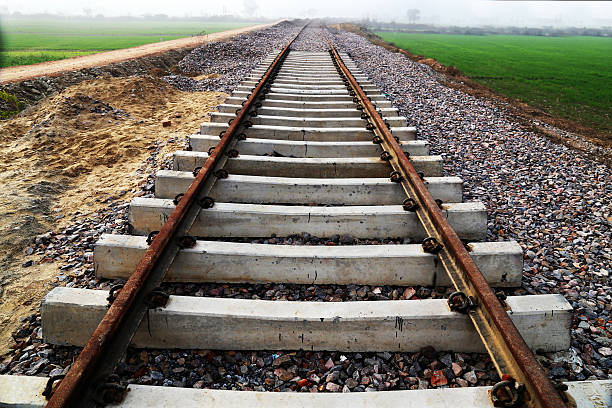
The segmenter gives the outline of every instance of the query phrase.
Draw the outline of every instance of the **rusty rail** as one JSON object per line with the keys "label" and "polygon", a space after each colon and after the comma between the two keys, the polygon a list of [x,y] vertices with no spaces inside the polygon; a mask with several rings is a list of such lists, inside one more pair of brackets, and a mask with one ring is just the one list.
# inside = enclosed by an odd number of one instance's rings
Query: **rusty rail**
{"label": "rusty rail", "polygon": [[119,385],[108,380],[116,365],[123,356],[134,334],[144,317],[151,303],[151,295],[161,283],[168,269],[186,238],[191,239],[187,234],[200,210],[198,200],[208,193],[216,180],[213,173],[224,165],[227,160],[226,151],[236,143],[235,136],[243,126],[242,122],[250,113],[251,108],[269,80],[278,69],[289,51],[291,45],[306,26],[305,25],[277,56],[234,119],[182,198],[157,234],[143,257],[126,283],[122,288],[67,374],[49,400],[47,407],[90,407],[100,404],[101,392],[107,397],[102,397],[103,403],[122,398],[126,391]]}
{"label": "rusty rail", "polygon": [[431,246],[425,250],[437,253],[456,290],[465,302],[466,310],[481,338],[502,380],[496,388],[496,395],[491,396],[495,406],[518,406],[525,403],[530,407],[560,408],[565,406],[559,394],[538,363],[497,297],[472,259],[464,245],[450,225],[424,183],[377,110],[343,62],[334,46],[324,32],[330,47],[332,56],[339,71],[349,83],[350,87],[368,115],[372,130],[378,135],[384,150],[390,154],[393,169],[392,180],[400,182],[411,202],[404,202],[405,210],[415,211],[429,237]]}

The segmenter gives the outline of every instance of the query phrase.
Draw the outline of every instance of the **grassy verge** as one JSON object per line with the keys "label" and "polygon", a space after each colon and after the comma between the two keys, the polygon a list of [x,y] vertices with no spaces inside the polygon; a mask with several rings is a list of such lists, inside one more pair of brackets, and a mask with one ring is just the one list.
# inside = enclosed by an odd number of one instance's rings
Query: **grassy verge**
{"label": "grassy verge", "polygon": [[22,110],[26,107],[26,103],[20,100],[15,96],[0,89],[0,119],[7,119],[11,117]]}
{"label": "grassy verge", "polygon": [[491,88],[500,94],[523,101],[548,113],[575,121],[581,124],[608,133],[612,133],[612,89],[609,85],[612,81],[612,39],[595,37],[556,37],[506,36],[499,35],[483,36],[425,34],[396,33],[380,32],[381,38],[407,51],[433,58],[445,65],[453,65],[474,81]]}
{"label": "grassy verge", "polygon": [[98,51],[4,51],[0,53],[0,60],[1,62],[0,67],[4,67],[22,65],[29,65],[49,61],[59,60],[78,56],[91,54]]}

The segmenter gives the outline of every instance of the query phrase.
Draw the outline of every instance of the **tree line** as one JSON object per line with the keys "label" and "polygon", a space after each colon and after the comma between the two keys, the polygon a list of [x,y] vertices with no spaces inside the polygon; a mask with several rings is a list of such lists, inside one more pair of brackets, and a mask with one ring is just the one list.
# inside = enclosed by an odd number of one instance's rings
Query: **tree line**
{"label": "tree line", "polygon": [[372,31],[386,31],[416,33],[447,34],[480,35],[489,35],[493,34],[510,35],[553,36],[583,36],[612,37],[612,27],[589,28],[585,27],[554,27],[550,26],[538,27],[523,27],[509,26],[505,27],[491,26],[470,27],[458,26],[441,26],[426,24],[411,24],[391,22],[362,21],[361,24],[365,26]]}

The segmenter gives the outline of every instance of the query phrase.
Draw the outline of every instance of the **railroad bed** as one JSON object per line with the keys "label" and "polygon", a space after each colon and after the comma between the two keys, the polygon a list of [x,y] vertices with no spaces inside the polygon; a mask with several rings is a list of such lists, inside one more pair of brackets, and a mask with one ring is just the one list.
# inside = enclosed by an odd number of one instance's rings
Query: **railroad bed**
{"label": "railroad bed", "polygon": [[[398,180],[391,162],[399,159],[379,140],[364,106],[333,59],[333,52],[281,51],[269,55],[201,127],[199,134],[190,136],[189,151],[175,151],[173,169],[157,172],[154,198],[136,198],[130,203],[129,217],[134,235],[103,235],[96,244],[94,255],[97,278],[128,280],[156,241],[197,177],[207,171],[212,173],[198,207],[174,257],[169,261],[164,281],[198,283],[281,283],[305,285],[371,285],[448,287],[453,285],[437,253],[421,243],[430,235]],[[456,352],[487,352],[469,315],[450,309],[446,299],[322,302],[302,300],[286,302],[215,297],[170,296],[153,302],[130,342],[132,347],[150,349],[282,350],[406,353],[429,347]],[[416,139],[416,132],[346,54],[338,55],[372,104],[439,206],[440,212],[461,240],[489,286],[497,288],[520,287],[524,256],[517,242],[486,242],[487,212],[482,202],[462,202],[462,179],[443,175],[441,157],[429,155],[429,143]],[[344,394],[272,393],[132,385],[120,406],[280,406],[381,406],[440,407],[453,406],[492,407],[488,387],[450,388],[388,392],[359,393],[345,385]],[[84,346],[107,313],[110,301],[121,296],[121,287],[114,288],[112,296],[106,291],[59,287],[48,293],[41,307],[44,341],[61,345]],[[572,307],[561,295],[512,296],[502,299],[506,312],[531,350],[547,353],[569,348]],[[41,392],[47,382],[46,378],[0,376],[0,401],[0,405],[45,406]],[[569,382],[567,392],[581,407],[612,406],[612,381]],[[250,242],[255,239],[306,235],[320,237],[308,245],[277,245]],[[329,376],[325,382],[301,381],[298,390],[341,390]],[[337,239],[393,240],[393,244],[336,246]],[[248,117],[237,117],[260,86],[264,86]],[[280,65],[270,80],[262,80],[276,59]],[[238,130],[234,141],[221,146],[233,126]],[[218,167],[207,169],[213,155]],[[331,374],[342,360],[328,369]]]}

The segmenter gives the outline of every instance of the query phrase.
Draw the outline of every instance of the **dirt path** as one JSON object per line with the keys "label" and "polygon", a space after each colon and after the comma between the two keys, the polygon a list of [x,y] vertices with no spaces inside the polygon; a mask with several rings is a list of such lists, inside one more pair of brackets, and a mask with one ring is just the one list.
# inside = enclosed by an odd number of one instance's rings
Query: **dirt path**
{"label": "dirt path", "polygon": [[0,70],[0,84],[16,82],[43,76],[58,76],[65,72],[73,71],[85,68],[97,67],[137,58],[159,54],[174,49],[194,47],[210,42],[221,41],[245,33],[266,28],[277,23],[250,26],[221,32],[212,33],[205,36],[198,36],[148,44],[136,47],[116,50],[71,58],[62,60],[45,62],[37,64],[4,68]]}

